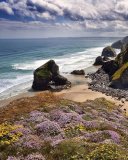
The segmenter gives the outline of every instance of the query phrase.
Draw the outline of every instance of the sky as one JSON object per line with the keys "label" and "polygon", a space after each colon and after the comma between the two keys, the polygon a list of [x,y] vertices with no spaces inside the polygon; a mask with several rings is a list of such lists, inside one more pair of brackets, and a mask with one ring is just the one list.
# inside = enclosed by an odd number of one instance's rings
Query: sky
{"label": "sky", "polygon": [[128,0],[0,0],[0,39],[3,38],[37,38],[60,37],[115,37],[119,37],[128,36]]}

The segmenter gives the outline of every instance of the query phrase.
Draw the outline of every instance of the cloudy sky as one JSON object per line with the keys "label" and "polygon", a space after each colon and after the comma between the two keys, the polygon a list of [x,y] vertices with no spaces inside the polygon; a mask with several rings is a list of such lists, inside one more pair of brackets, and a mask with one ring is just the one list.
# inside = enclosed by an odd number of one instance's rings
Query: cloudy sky
{"label": "cloudy sky", "polygon": [[109,36],[122,37],[128,35],[128,0],[0,0],[0,38],[32,38],[55,37],[77,37],[100,36],[105,37],[103,36],[111,37]]}

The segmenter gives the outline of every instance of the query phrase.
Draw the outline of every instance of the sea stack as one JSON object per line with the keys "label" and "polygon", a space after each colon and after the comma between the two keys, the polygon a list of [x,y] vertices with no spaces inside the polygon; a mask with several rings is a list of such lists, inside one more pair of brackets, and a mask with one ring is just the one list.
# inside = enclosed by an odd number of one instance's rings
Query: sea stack
{"label": "sea stack", "polygon": [[112,47],[108,46],[104,48],[102,52],[102,55],[100,56],[111,57],[116,57],[116,53],[114,49]]}
{"label": "sea stack", "polygon": [[67,78],[64,77],[59,74],[59,69],[58,65],[53,61],[55,60],[51,60],[49,61],[40,67],[35,70],[34,73],[34,79],[33,84],[32,86],[33,90],[43,91],[44,90],[48,90],[52,89],[57,90],[58,87],[59,89],[60,90],[65,89],[70,87],[71,86],[71,82],[68,81]]}

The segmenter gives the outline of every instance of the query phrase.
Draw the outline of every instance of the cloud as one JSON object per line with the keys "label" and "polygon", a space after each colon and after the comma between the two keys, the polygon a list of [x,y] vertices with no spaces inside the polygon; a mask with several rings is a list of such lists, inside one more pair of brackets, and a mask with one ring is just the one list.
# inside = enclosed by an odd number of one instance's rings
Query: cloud
{"label": "cloud", "polygon": [[9,15],[9,13],[12,14],[15,12],[12,10],[16,10],[15,14],[18,14],[23,16],[24,17],[26,16],[35,19],[39,17],[43,19],[50,20],[52,19],[55,20],[59,17],[64,17],[62,18],[68,19],[72,21],[76,21],[95,20],[99,20],[103,21],[103,20],[107,21],[122,20],[127,20],[128,18],[128,4],[127,0],[104,0],[106,1],[100,0],[63,0],[65,1],[59,0],[8,0],[7,3],[3,2],[1,2],[1,10],[2,10],[6,11]]}
{"label": "cloud", "polygon": [[8,3],[4,2],[0,2],[0,12],[5,13],[11,15],[15,14],[14,13],[12,9]]}
{"label": "cloud", "polygon": [[[14,15],[14,17],[15,21],[8,20],[8,24],[4,19],[4,24],[2,20],[3,25],[4,25],[3,29],[11,30],[15,29],[16,30],[22,30],[29,29],[33,31],[33,29],[44,30],[50,32],[50,30],[56,33],[57,33],[57,30],[61,32],[65,32],[69,31],[75,33],[80,33],[82,32],[87,34],[88,36],[88,33],[95,33],[106,32],[111,33],[111,32],[115,33],[118,32],[122,33],[124,30],[125,34],[127,31],[128,9],[128,4],[127,0],[104,0],[106,1],[100,0],[46,0],[6,0],[6,2],[0,2],[0,12],[12,15]],[[2,24],[0,24],[1,28]]]}

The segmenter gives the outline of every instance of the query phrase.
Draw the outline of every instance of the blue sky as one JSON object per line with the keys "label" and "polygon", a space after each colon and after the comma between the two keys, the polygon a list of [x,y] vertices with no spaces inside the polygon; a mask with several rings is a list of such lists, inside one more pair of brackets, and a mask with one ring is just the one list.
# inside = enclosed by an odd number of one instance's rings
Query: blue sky
{"label": "blue sky", "polygon": [[112,37],[110,36],[120,37],[128,35],[127,27],[128,25],[128,0],[104,0],[106,1],[100,0],[0,0],[0,38],[34,38],[57,37],[77,37],[100,36],[105,37],[103,36]]}

